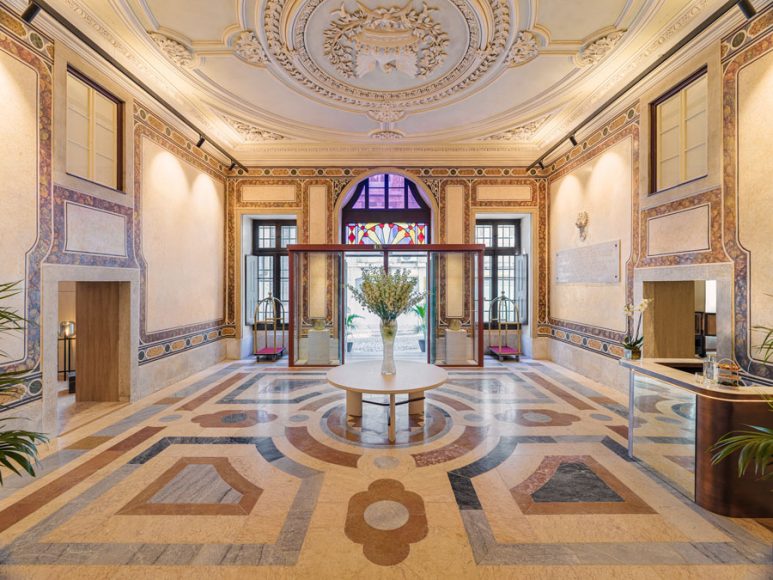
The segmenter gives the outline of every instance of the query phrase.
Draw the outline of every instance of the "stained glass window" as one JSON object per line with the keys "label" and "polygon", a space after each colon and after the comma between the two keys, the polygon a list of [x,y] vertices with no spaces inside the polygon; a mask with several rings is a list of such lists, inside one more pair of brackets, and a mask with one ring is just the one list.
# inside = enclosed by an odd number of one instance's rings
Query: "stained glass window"
{"label": "stained glass window", "polygon": [[387,245],[391,244],[400,245],[414,245],[427,243],[426,235],[428,227],[423,223],[349,223],[347,227],[347,243],[355,245]]}
{"label": "stained glass window", "polygon": [[358,184],[352,197],[342,210],[343,238],[345,243],[359,245],[389,245],[428,244],[430,239],[430,231],[431,211],[420,195],[416,186],[412,181],[401,175],[387,173],[373,174]]}

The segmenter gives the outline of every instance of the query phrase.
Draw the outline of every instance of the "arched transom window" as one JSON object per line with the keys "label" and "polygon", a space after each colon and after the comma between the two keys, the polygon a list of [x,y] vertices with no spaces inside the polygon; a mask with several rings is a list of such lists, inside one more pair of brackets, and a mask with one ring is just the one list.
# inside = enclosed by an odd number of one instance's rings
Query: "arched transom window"
{"label": "arched transom window", "polygon": [[345,244],[366,245],[380,245],[397,244],[408,245],[429,243],[430,235],[431,211],[420,195],[415,184],[401,175],[385,173],[370,176],[358,184],[352,197],[342,210],[343,238]]}

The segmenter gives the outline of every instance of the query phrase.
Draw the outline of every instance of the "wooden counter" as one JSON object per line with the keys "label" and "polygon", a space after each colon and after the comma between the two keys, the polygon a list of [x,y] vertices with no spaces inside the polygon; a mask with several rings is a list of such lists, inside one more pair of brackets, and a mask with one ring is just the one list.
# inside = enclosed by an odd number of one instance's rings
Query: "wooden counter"
{"label": "wooden counter", "polygon": [[[629,455],[643,462],[692,496],[698,505],[718,514],[735,517],[773,518],[773,483],[760,481],[750,470],[742,479],[737,476],[737,453],[716,466],[712,465],[710,447],[727,432],[748,429],[747,425],[773,426],[773,414],[764,397],[773,395],[773,388],[764,386],[730,387],[720,385],[708,387],[696,382],[694,373],[678,370],[662,364],[694,364],[697,359],[645,359],[634,361],[621,359],[620,365],[630,370],[629,393]],[[688,469],[690,463],[688,449],[692,452],[694,463],[694,478],[689,478],[677,469]]]}

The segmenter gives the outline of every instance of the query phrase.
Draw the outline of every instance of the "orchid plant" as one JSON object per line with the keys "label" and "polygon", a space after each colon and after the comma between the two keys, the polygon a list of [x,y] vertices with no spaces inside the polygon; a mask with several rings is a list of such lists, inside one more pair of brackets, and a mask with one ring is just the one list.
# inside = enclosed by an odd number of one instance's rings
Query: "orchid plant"
{"label": "orchid plant", "polygon": [[644,338],[640,333],[643,314],[647,309],[653,300],[644,298],[637,307],[632,304],[628,304],[623,308],[627,319],[631,319],[631,323],[627,327],[634,328],[633,320],[637,318],[635,325],[635,334],[627,334],[624,338],[622,343],[625,349],[633,351],[640,350],[643,344]]}

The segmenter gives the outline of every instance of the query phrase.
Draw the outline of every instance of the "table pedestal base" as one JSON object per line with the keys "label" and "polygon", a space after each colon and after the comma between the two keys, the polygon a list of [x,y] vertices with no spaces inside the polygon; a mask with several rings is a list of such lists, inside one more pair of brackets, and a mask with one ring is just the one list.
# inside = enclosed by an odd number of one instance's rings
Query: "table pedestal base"
{"label": "table pedestal base", "polygon": [[389,441],[393,443],[395,439],[396,405],[401,405],[408,404],[408,408],[409,415],[419,415],[423,414],[425,410],[424,397],[419,393],[408,393],[408,400],[397,403],[395,394],[389,394],[389,403],[380,403],[372,401],[363,401],[362,392],[346,391],[346,409],[347,415],[358,417],[362,417],[362,407],[363,403],[372,404],[382,406],[389,406],[388,425],[389,425],[388,434]]}

